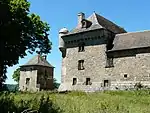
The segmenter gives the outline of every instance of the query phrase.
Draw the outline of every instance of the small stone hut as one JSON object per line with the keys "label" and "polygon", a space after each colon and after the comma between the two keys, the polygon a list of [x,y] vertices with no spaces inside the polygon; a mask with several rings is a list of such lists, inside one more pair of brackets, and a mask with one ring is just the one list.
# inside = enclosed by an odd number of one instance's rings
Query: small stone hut
{"label": "small stone hut", "polygon": [[53,88],[53,77],[54,67],[46,60],[46,56],[37,55],[35,56],[24,65],[20,66],[20,72],[19,89],[22,91],[33,91],[48,90],[52,90]]}

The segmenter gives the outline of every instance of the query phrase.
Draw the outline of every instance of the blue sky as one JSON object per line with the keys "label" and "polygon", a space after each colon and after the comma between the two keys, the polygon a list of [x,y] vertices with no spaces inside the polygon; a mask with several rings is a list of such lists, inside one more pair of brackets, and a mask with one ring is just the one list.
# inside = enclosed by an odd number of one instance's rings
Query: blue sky
{"label": "blue sky", "polygon": [[[54,76],[60,83],[61,73],[61,54],[58,48],[58,32],[61,28],[65,27],[69,29],[70,30],[77,25],[77,14],[80,12],[84,12],[86,16],[87,17],[91,15],[94,11],[99,14],[112,21],[120,26],[124,28],[129,32],[139,31],[144,30],[149,30],[150,28],[150,0],[28,0],[31,2],[31,6],[30,10],[35,13],[39,15],[43,21],[45,21],[49,23],[51,28],[50,33],[49,39],[52,41],[52,50],[50,54],[48,56],[48,61],[57,68],[55,68]],[[15,83],[12,78],[12,75],[15,69],[19,66],[25,63],[35,55],[28,54],[25,58],[19,60],[19,64],[16,65],[12,67],[9,67],[8,70],[6,83],[14,84]]]}

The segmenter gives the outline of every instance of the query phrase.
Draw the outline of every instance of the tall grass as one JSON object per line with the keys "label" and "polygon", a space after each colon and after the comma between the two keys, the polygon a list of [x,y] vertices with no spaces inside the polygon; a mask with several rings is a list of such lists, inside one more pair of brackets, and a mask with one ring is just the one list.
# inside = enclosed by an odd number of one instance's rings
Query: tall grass
{"label": "tall grass", "polygon": [[[77,92],[71,92],[66,94],[62,94],[49,92],[29,93],[10,93],[8,94],[4,93],[0,94],[0,103],[2,103],[3,101],[3,105],[0,105],[0,110],[3,106],[3,109],[12,110],[16,109],[23,110],[29,108],[33,110],[37,110],[38,112],[45,113],[150,113],[150,90],[140,90],[138,91],[109,91],[93,93]],[[15,113],[19,113],[18,111]],[[8,108],[5,107],[7,106]]]}

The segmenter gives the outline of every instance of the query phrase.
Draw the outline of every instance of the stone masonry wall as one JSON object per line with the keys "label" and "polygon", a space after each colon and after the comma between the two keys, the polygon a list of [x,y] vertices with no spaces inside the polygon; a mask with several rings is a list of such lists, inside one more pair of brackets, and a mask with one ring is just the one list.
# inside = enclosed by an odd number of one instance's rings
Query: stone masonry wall
{"label": "stone masonry wall", "polygon": [[[59,90],[91,90],[88,88],[93,88],[101,86],[101,82],[99,81],[102,81],[100,75],[104,75],[105,73],[106,54],[106,53],[107,33],[103,30],[98,31],[90,32],[83,34],[79,34],[71,37],[67,37],[66,41],[75,42],[73,43],[66,43],[66,55],[62,60],[61,84],[59,88]],[[81,42],[85,42],[85,51],[82,52],[78,52],[78,44]],[[78,70],[78,61],[80,60],[84,60],[84,70]],[[92,83],[92,85],[85,85],[86,79],[86,78],[90,78]],[[76,85],[72,85],[73,81],[73,78],[77,78],[77,83]],[[73,40],[75,39],[76,41]]]}
{"label": "stone masonry wall", "polygon": [[[19,89],[22,91],[26,91],[24,90],[31,91],[36,91],[39,89],[36,89],[37,77],[37,70],[34,70],[30,71],[20,71],[20,76],[19,85]],[[26,78],[30,78],[30,81],[29,86],[26,85]]]}
{"label": "stone masonry wall", "polygon": [[[63,82],[60,84],[62,85],[66,85],[64,86],[66,90],[73,90],[71,89],[80,90],[86,90],[90,88],[94,88],[98,86],[101,86],[101,82],[103,78],[99,76],[104,76],[105,74],[106,54],[105,56],[106,46],[105,44],[101,44],[103,45],[99,45],[93,46],[93,45],[85,47],[85,51],[83,52],[78,52],[78,47],[72,48],[67,48],[67,51],[65,59],[62,60],[65,61],[65,70],[63,70],[63,72],[65,71],[66,73],[66,75],[63,75]],[[84,70],[78,70],[78,60],[84,60]],[[90,86],[85,85],[86,78],[90,78],[92,83],[92,85]],[[77,78],[77,85],[72,86],[73,78]]]}
{"label": "stone masonry wall", "polygon": [[[40,66],[42,67],[36,66],[28,66],[30,67],[25,67],[21,68],[20,75],[19,85],[19,89],[22,91],[38,91],[43,89],[44,90],[52,90],[53,88],[53,68],[46,67]],[[29,84],[26,84],[26,78],[30,78]],[[46,72],[47,74],[44,73]]]}
{"label": "stone masonry wall", "polygon": [[[136,56],[131,56],[118,58],[114,58],[114,67],[110,68],[106,68],[106,76],[110,77],[111,86],[112,86],[120,88],[127,87],[132,87],[136,84],[135,83],[141,82],[143,85],[150,86],[150,53],[143,53],[139,54],[134,55]],[[124,77],[125,73],[127,76],[128,77]]]}
{"label": "stone masonry wall", "polygon": [[[124,57],[114,58],[114,67],[109,68],[105,68],[106,64],[106,56],[105,51],[106,46],[104,43],[103,45],[89,46],[85,47],[85,51],[83,52],[78,52],[78,48],[69,48],[67,49],[66,62],[66,75],[64,78],[64,84],[66,89],[69,90],[80,90],[91,91],[107,89],[112,90],[119,89],[123,89],[134,88],[135,83],[141,82],[141,84],[148,86],[150,86],[150,53],[145,53],[137,54],[134,56],[130,56]],[[84,60],[84,70],[78,70],[78,60]],[[92,85],[84,85],[86,78],[91,78]],[[109,80],[109,84],[110,86],[105,88],[103,87],[104,81],[105,80]],[[77,84],[72,86],[73,78],[77,78]],[[125,78],[124,75],[128,75]]]}
{"label": "stone masonry wall", "polygon": [[[143,85],[150,86],[150,50],[146,49],[144,50],[137,49],[137,54],[134,50],[126,51],[121,51],[123,52],[118,51],[112,54],[117,55],[119,57],[115,57],[113,61],[114,67],[106,68],[106,63],[107,57],[106,50],[107,52],[106,46],[108,41],[108,37],[110,38],[106,31],[103,36],[100,32],[93,32],[91,33],[89,32],[84,35],[85,34],[78,34],[77,36],[67,37],[66,41],[69,41],[69,43],[66,43],[66,54],[64,58],[62,58],[62,73],[61,84],[59,88],[60,91],[67,90],[79,90],[86,91],[109,90],[123,89],[133,88],[136,83],[141,82]],[[81,52],[78,52],[78,46],[77,44],[81,38],[84,43],[85,41],[85,51]],[[84,60],[84,70],[78,70],[78,61],[80,60]],[[91,84],[92,85],[85,85],[86,79],[86,78],[90,78]],[[77,78],[77,84],[72,86],[73,82],[73,78]],[[108,86],[104,88],[104,81],[108,81]],[[146,52],[147,53],[143,53],[143,50]],[[87,38],[89,40],[84,40]],[[72,39],[76,39],[76,41],[74,40]],[[70,42],[74,42],[72,43],[70,44]]]}
{"label": "stone masonry wall", "polygon": [[43,67],[42,67],[38,69],[37,84],[40,84],[40,89],[43,90],[41,89],[45,90],[43,89],[48,90],[52,90],[53,88],[53,68]]}

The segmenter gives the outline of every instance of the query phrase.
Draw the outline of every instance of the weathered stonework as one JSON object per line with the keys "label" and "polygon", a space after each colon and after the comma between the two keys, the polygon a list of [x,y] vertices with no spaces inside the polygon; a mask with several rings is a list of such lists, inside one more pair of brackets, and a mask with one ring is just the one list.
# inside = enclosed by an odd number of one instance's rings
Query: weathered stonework
{"label": "weathered stonework", "polygon": [[[53,72],[54,68],[49,64],[47,62],[42,62],[47,60],[44,60],[44,58],[41,58],[41,62],[39,59],[39,56],[34,57],[36,58],[30,59],[32,60],[28,62],[27,65],[25,65],[21,66],[20,71],[19,90],[20,89],[22,91],[33,91],[48,90],[52,90],[53,88]],[[39,62],[37,63],[36,64],[36,59]],[[47,63],[47,65],[45,64]],[[33,64],[30,64],[31,63]]]}
{"label": "weathered stonework", "polygon": [[[118,89],[123,90],[131,88],[134,88],[135,84],[140,82],[143,85],[150,87],[150,47],[144,47],[144,42],[143,40],[141,46],[139,42],[134,43],[136,38],[132,38],[137,33],[130,35],[131,38],[121,41],[120,40],[118,34],[116,39],[116,33],[111,32],[111,25],[108,27],[109,29],[98,28],[96,29],[92,27],[86,28],[87,29],[81,28],[75,29],[73,33],[72,32],[67,34],[62,35],[58,38],[61,38],[61,42],[63,39],[63,47],[61,46],[59,47],[62,53],[62,67],[61,84],[58,91],[75,90],[89,91],[110,90],[116,90]],[[78,60],[84,60],[84,65],[83,63],[84,69],[82,70],[78,70]],[[84,51],[80,52],[78,51],[79,47],[79,43],[85,42]],[[93,16],[91,21],[92,25],[90,26],[97,26],[96,16]],[[113,58],[113,66],[107,67],[108,58]],[[128,48],[128,45],[122,45],[121,44],[122,43],[130,41],[130,39],[134,39],[130,44],[130,48]],[[86,78],[90,78],[90,84],[86,86]],[[128,33],[124,33],[121,38],[126,38]],[[77,78],[76,84],[73,84],[73,78]],[[121,47],[126,49],[118,50],[120,45]],[[120,43],[116,44],[117,40]],[[140,37],[143,36],[144,32]],[[138,49],[138,44],[140,47]],[[121,30],[120,34],[123,31]],[[116,27],[117,31],[119,31]],[[104,25],[105,23],[101,24]],[[115,43],[114,42],[115,39]]]}

